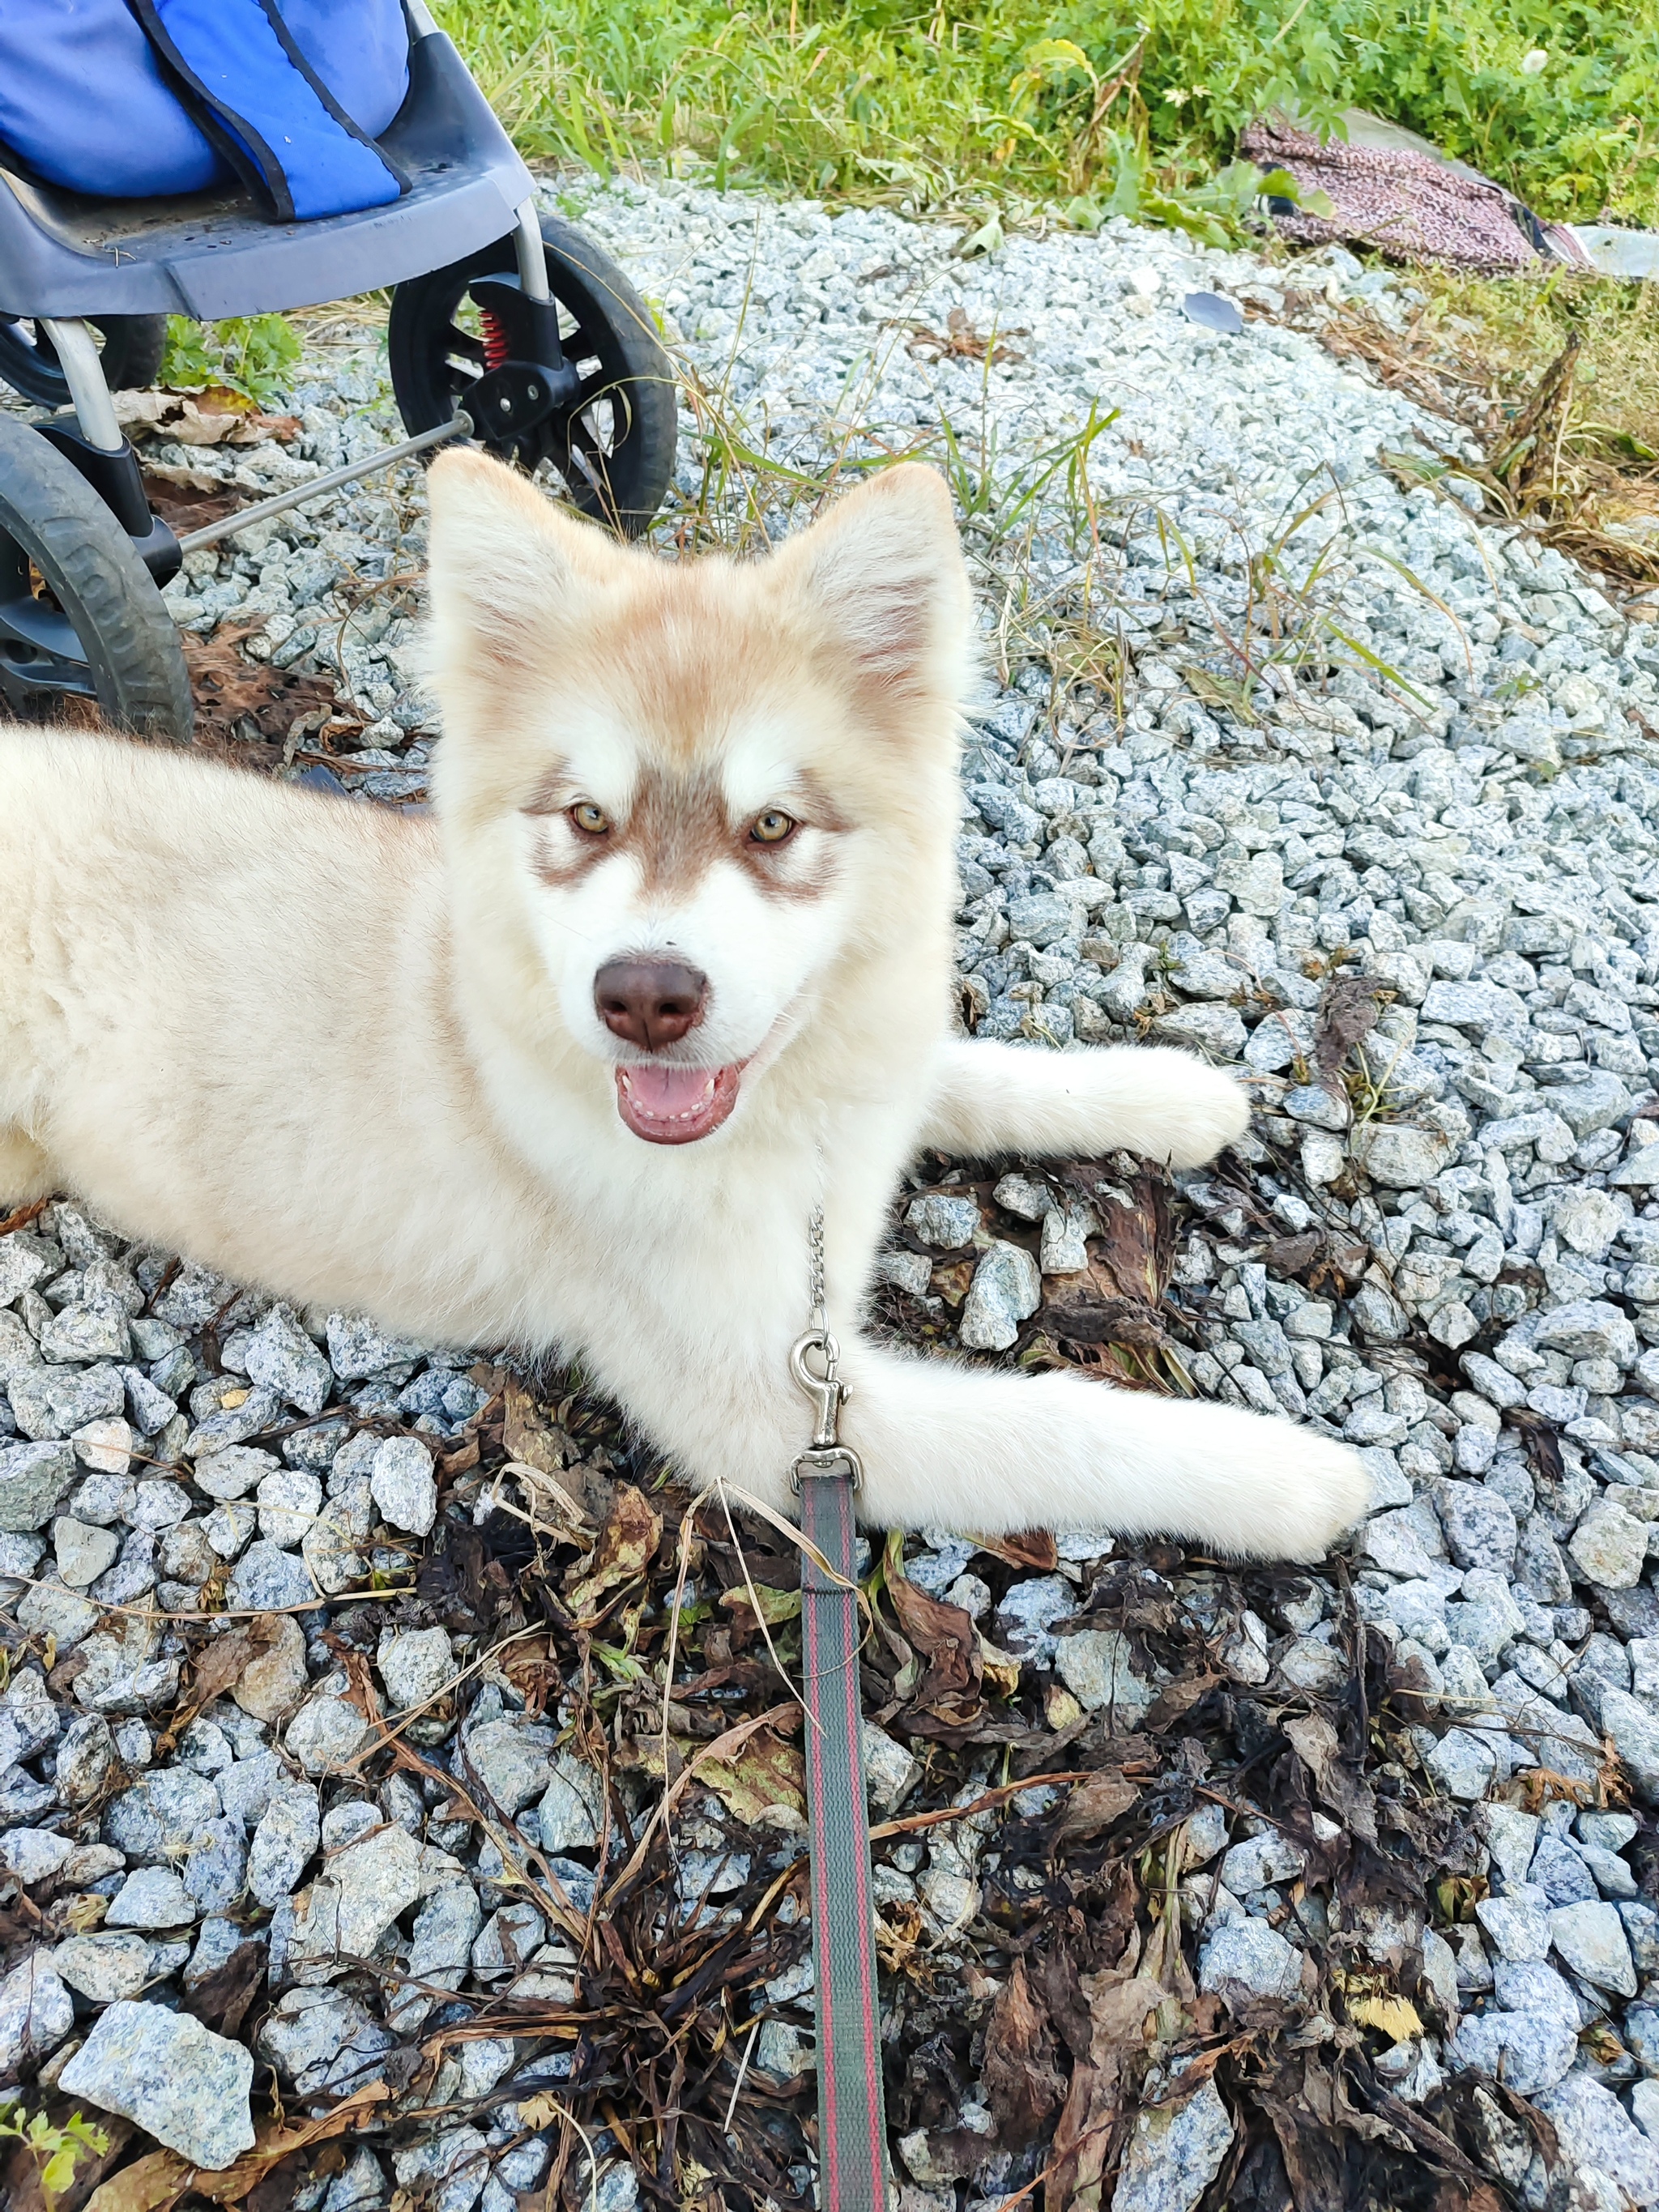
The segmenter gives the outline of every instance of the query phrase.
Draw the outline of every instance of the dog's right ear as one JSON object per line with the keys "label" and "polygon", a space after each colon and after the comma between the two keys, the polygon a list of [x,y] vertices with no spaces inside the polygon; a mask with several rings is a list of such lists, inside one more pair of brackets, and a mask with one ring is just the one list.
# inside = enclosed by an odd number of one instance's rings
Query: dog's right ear
{"label": "dog's right ear", "polygon": [[433,629],[433,657],[440,671],[481,654],[491,663],[527,663],[550,631],[580,620],[596,596],[614,582],[624,556],[600,529],[562,514],[530,480],[480,453],[456,449],[437,458],[427,473],[430,515],[428,581]]}

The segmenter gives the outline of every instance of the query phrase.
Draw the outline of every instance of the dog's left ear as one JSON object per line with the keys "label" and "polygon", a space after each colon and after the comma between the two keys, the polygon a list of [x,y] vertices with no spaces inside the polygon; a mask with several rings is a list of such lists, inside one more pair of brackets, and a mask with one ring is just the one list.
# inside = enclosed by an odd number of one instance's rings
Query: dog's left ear
{"label": "dog's left ear", "polygon": [[875,699],[931,697],[954,705],[967,688],[972,619],[971,595],[946,485],[936,471],[905,463],[884,471],[857,489],[775,557],[775,581],[820,631],[827,622],[835,645],[853,664],[858,688]]}

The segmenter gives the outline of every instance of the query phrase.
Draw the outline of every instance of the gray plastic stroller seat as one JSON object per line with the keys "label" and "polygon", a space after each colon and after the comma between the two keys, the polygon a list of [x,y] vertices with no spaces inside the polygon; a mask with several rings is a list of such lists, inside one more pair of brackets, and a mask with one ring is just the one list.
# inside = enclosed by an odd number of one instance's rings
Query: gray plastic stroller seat
{"label": "gray plastic stroller seat", "polygon": [[288,223],[268,221],[245,191],[229,188],[178,198],[121,201],[90,198],[27,181],[0,166],[0,315],[64,319],[173,313],[206,321],[303,307],[398,284],[506,238],[533,188],[528,172],[445,33],[420,26],[410,43],[409,94],[380,144],[409,178],[410,189],[393,203],[346,215]]}

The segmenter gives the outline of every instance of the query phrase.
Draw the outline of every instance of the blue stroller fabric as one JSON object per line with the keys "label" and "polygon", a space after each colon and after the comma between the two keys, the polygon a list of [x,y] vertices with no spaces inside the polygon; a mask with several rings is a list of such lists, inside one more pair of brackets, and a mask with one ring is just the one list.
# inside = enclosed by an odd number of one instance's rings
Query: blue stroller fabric
{"label": "blue stroller fabric", "polygon": [[224,179],[226,170],[214,149],[174,97],[143,32],[121,0],[0,0],[0,137],[35,179],[70,190],[118,198],[197,191]]}
{"label": "blue stroller fabric", "polygon": [[325,216],[395,198],[401,183],[392,166],[368,143],[388,127],[408,92],[408,33],[398,0],[196,0],[185,9],[161,0],[149,10],[172,53],[164,58],[127,0],[0,0],[0,161],[39,181],[100,198],[142,198],[200,191],[240,174],[280,217]]}
{"label": "blue stroller fabric", "polygon": [[396,199],[404,186],[401,175],[338,105],[303,55],[272,0],[129,0],[141,25],[195,106],[199,125],[249,186],[269,200],[278,220],[307,219],[347,212]]}

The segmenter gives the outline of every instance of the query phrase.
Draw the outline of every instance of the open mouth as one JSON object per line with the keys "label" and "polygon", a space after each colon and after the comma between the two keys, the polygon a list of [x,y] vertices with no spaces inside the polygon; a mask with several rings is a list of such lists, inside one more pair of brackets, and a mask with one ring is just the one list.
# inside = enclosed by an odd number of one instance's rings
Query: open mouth
{"label": "open mouth", "polygon": [[737,1102],[744,1064],[738,1063],[717,1069],[641,1061],[617,1066],[615,1071],[618,1112],[627,1128],[642,1139],[652,1143],[674,1145],[695,1141],[713,1133],[728,1118]]}

